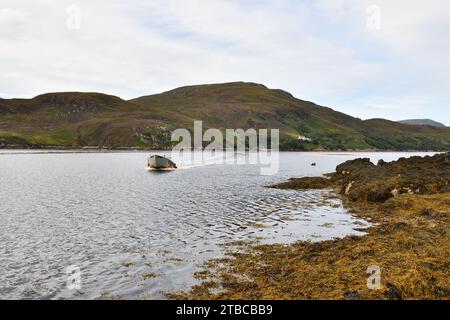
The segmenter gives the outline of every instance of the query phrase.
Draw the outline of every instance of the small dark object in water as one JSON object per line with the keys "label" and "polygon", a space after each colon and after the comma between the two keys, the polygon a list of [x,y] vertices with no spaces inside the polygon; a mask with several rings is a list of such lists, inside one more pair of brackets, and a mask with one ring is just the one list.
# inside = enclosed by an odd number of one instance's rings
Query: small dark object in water
{"label": "small dark object in water", "polygon": [[316,163],[312,163],[311,166],[316,166],[317,164]]}

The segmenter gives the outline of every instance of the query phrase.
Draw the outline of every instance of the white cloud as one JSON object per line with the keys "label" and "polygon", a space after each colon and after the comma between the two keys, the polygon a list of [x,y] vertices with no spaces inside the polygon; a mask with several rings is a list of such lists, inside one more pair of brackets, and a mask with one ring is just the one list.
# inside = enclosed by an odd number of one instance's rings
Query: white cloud
{"label": "white cloud", "polygon": [[25,15],[22,11],[9,8],[0,8],[0,24],[5,24],[12,23],[21,22],[25,19]]}
{"label": "white cloud", "polygon": [[[25,3],[21,6],[32,18],[25,23],[17,39],[7,39],[1,43],[2,57],[11,62],[5,68],[16,75],[22,74],[25,79],[10,95],[36,93],[40,91],[68,89],[106,89],[122,96],[133,96],[188,83],[241,80],[250,80],[291,89],[300,88],[300,92],[307,94],[351,88],[377,70],[375,66],[355,59],[351,50],[335,46],[331,43],[308,35],[296,26],[298,17],[292,14],[285,15],[272,4],[259,8],[254,12],[243,12],[236,2],[214,0],[210,1],[177,1],[129,2],[125,5],[136,10],[128,15],[120,14],[127,11],[123,2],[117,2],[112,6],[102,6],[100,1],[79,3],[82,15],[82,30],[70,32],[65,26],[66,12],[64,5],[37,5],[33,2]],[[324,77],[324,73],[331,73],[341,79],[337,82],[331,77]],[[2,87],[7,95],[8,80],[3,79]],[[186,36],[176,37],[175,33],[186,33]],[[320,81],[320,86],[311,85]]]}
{"label": "white cloud", "polygon": [[[105,92],[129,98],[161,91],[188,84],[220,82],[240,80],[257,82],[290,91],[300,98],[322,102],[337,101],[342,109],[361,98],[371,101],[411,96],[411,92],[405,92],[405,87],[419,87],[422,91],[414,94],[439,96],[441,101],[449,101],[447,91],[443,88],[448,87],[449,50],[448,45],[448,13],[446,1],[429,0],[424,8],[421,1],[376,1],[324,0],[312,3],[289,0],[255,1],[222,0],[106,1],[95,0],[63,1],[56,2],[48,1],[2,0],[0,7],[0,97],[31,96],[44,92],[73,90]],[[374,3],[380,6],[382,15],[381,28],[377,33],[366,29],[367,6]],[[67,7],[74,4],[81,8],[81,30],[67,29]],[[380,85],[382,77],[400,81],[397,90]],[[411,74],[435,79],[437,83],[412,81]]]}
{"label": "white cloud", "polygon": [[[357,99],[353,101],[347,101],[347,105],[346,108],[349,113],[356,117],[365,118],[382,118],[399,121],[400,120],[420,118],[424,118],[423,110],[436,101],[434,99],[426,95],[415,94],[413,93],[409,95],[404,95],[384,97],[369,97],[362,99]],[[439,120],[439,118],[435,118],[435,120]]]}

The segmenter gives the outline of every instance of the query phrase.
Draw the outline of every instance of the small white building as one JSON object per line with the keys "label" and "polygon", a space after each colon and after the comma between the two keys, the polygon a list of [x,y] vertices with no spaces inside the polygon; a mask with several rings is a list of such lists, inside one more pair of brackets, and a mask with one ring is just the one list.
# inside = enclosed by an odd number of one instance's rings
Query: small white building
{"label": "small white building", "polygon": [[300,141],[311,141],[313,140],[305,136],[301,135],[300,135],[298,139]]}

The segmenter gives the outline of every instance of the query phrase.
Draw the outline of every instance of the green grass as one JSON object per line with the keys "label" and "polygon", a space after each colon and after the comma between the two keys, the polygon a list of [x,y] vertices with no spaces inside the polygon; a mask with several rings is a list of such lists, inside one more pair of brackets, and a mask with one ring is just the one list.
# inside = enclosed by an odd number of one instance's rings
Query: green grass
{"label": "green grass", "polygon": [[[3,99],[0,108],[0,129],[7,133],[0,136],[4,145],[15,143],[46,145],[79,146],[133,147],[146,148],[169,148],[173,145],[170,141],[170,131],[177,128],[186,128],[192,130],[194,120],[203,120],[203,128],[234,129],[264,128],[280,130],[280,148],[284,150],[450,150],[450,127],[438,128],[426,126],[411,126],[380,119],[364,121],[309,102],[297,99],[288,93],[281,90],[271,90],[262,85],[238,82],[233,83],[184,87],[160,94],[142,97],[128,101],[112,96],[96,93],[62,93],[41,95],[33,99]],[[312,142],[297,141],[299,134],[312,138]]]}

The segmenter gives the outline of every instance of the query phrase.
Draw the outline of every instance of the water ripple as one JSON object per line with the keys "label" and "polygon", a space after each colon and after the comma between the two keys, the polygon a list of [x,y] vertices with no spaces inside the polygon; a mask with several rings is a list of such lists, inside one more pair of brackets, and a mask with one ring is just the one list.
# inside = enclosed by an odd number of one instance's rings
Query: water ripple
{"label": "water ripple", "polygon": [[[299,240],[321,240],[357,233],[354,229],[366,223],[347,214],[339,201],[334,199],[318,206],[324,192],[301,192],[266,189],[263,185],[282,181],[293,176],[314,175],[330,172],[339,163],[346,159],[341,155],[299,154],[282,154],[280,174],[269,177],[260,176],[258,167],[221,165],[197,166],[164,174],[145,171],[144,166],[147,155],[143,153],[14,153],[0,152],[0,290],[0,299],[87,299],[120,297],[131,298],[163,298],[164,291],[185,289],[194,283],[192,274],[205,259],[217,257],[221,254],[220,244],[235,240],[259,239],[263,242],[291,242]],[[71,265],[79,266],[82,272],[82,291],[67,290],[65,268]],[[317,167],[310,167],[311,162],[319,163]],[[356,157],[347,153],[347,159]]]}

